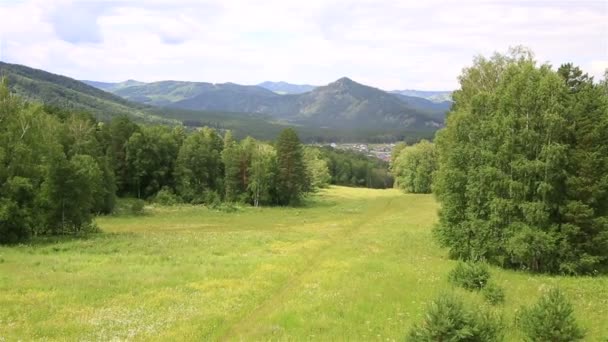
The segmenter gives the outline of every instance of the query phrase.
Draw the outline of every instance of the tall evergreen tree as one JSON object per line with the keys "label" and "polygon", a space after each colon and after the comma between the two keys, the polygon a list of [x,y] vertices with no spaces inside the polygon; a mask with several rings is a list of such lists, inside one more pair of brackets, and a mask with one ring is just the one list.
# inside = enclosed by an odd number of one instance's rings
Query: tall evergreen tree
{"label": "tall evergreen tree", "polygon": [[277,157],[277,183],[278,203],[282,205],[294,204],[298,203],[306,190],[309,189],[309,182],[304,164],[302,146],[295,130],[291,128],[287,128],[282,131],[279,136],[276,143]]}

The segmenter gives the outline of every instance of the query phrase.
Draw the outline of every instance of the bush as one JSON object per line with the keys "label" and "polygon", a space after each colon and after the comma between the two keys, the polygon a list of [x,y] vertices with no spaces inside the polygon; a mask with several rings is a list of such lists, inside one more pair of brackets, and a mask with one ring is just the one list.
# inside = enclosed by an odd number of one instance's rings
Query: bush
{"label": "bush", "polygon": [[495,305],[499,304],[504,303],[505,298],[504,289],[501,287],[492,283],[485,285],[481,292],[484,297],[490,304]]}
{"label": "bush", "polygon": [[175,205],[179,203],[180,202],[178,198],[169,188],[165,187],[163,187],[156,195],[154,199],[154,202],[162,205],[169,206]]}
{"label": "bush", "polygon": [[450,272],[449,277],[451,282],[468,290],[480,290],[485,287],[490,277],[488,267],[485,263],[477,262],[459,262],[455,269]]}
{"label": "bush", "polygon": [[138,215],[143,214],[144,210],[145,203],[144,201],[140,199],[135,199],[137,200],[133,200],[130,206],[130,208],[131,214],[136,215]]}
{"label": "bush", "polygon": [[431,303],[426,312],[424,321],[420,324],[416,324],[409,333],[408,338],[409,341],[499,341],[503,339],[503,325],[501,320],[493,314],[488,312],[466,308],[462,302],[450,295],[443,295]]}
{"label": "bush", "polygon": [[583,339],[584,335],[584,331],[579,327],[574,316],[573,308],[571,304],[559,289],[553,289],[541,297],[537,304],[529,308],[523,308],[518,318],[519,325],[524,333],[530,341],[549,341],[553,342],[570,341],[575,341]]}
{"label": "bush", "polygon": [[205,191],[203,195],[203,203],[205,204],[210,208],[215,209],[219,208],[222,204],[221,196],[216,192],[214,191]]}

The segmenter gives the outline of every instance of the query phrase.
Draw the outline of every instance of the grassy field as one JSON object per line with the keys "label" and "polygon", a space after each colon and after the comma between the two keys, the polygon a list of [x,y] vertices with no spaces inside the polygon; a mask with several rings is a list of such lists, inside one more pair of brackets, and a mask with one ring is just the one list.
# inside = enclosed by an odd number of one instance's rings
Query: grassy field
{"label": "grassy field", "polygon": [[[480,295],[452,288],[446,275],[454,265],[431,237],[431,228],[435,222],[437,205],[430,195],[404,195],[395,190],[375,190],[334,187],[318,194],[307,207],[299,208],[246,208],[230,213],[195,207],[148,208],[145,216],[119,216],[98,218],[97,223],[104,232],[85,239],[39,241],[34,244],[0,248],[0,341],[28,340],[403,340],[412,323],[421,320],[426,304],[441,292],[453,291],[473,305],[485,305]],[[496,309],[504,313],[508,341],[523,339],[513,327],[515,313],[522,305],[532,303],[548,288],[559,285],[574,303],[578,318],[587,331],[587,341],[608,339],[608,277],[582,278],[540,276],[492,268],[492,276],[506,291],[506,303]]]}

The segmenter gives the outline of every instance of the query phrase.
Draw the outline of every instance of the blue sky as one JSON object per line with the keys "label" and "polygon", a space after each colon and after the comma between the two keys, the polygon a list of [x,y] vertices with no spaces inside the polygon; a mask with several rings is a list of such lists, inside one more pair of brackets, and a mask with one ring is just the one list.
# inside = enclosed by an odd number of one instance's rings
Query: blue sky
{"label": "blue sky", "polygon": [[524,45],[532,49],[539,61],[558,65],[563,62],[573,62],[598,78],[608,66],[608,1],[481,1],[421,1],[378,0],[352,1],[317,0],[199,1],[186,0],[158,1],[153,0],[77,1],[60,0],[24,1],[0,0],[0,57],[2,61],[23,64],[80,79],[115,81],[130,79],[153,81],[165,79],[253,84],[268,80],[322,85],[343,76],[384,89],[409,89],[440,90],[457,88],[457,77],[477,54],[489,55],[495,51],[506,51],[509,46]]}

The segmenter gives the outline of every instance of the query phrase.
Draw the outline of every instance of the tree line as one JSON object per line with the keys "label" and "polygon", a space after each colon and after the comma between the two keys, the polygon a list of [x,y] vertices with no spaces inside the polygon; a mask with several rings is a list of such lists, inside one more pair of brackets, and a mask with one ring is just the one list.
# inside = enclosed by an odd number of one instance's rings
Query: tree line
{"label": "tree line", "polygon": [[434,144],[426,140],[421,140],[420,142],[409,146],[402,142],[396,145],[393,150],[391,156],[390,169],[395,178],[395,187],[400,189],[407,193],[431,193],[433,180],[437,167],[437,154]]}
{"label": "tree line", "polygon": [[531,271],[570,274],[591,274],[607,271],[608,260],[608,81],[596,82],[579,68],[571,64],[563,64],[555,71],[548,64],[538,65],[530,51],[517,47],[508,54],[496,54],[490,58],[480,57],[459,77],[460,89],[453,93],[454,104],[447,118],[446,127],[438,132],[434,147],[428,142],[406,147],[401,146],[393,155],[392,167],[398,185],[408,192],[428,192],[432,189],[441,204],[439,219],[435,232],[440,242],[449,249],[453,257],[476,260],[485,260],[505,267],[526,269]]}
{"label": "tree line", "polygon": [[98,122],[91,116],[27,102],[9,93],[6,87],[0,88],[0,242],[18,242],[32,236],[48,234],[70,234],[91,230],[93,214],[111,214],[118,196],[153,200],[160,195],[185,203],[208,204],[220,201],[250,203],[256,205],[296,205],[305,194],[328,183],[329,176],[326,162],[313,152],[308,152],[300,143],[295,131],[285,128],[274,145],[249,138],[236,142],[229,131],[222,136],[216,131],[207,127],[189,133],[182,127],[153,126],[139,125],[124,117],[117,117],[107,124]]}
{"label": "tree line", "polygon": [[113,213],[117,197],[134,197],[145,200],[167,203],[216,204],[226,202],[237,202],[255,205],[294,205],[300,203],[306,194],[331,184],[377,187],[390,187],[390,176],[385,165],[371,158],[330,149],[302,145],[295,131],[289,128],[283,130],[273,144],[248,137],[238,141],[230,131],[220,131],[206,127],[194,130],[179,127],[137,124],[125,116],[114,117],[110,122],[98,122],[92,115],[27,101],[11,93],[3,81],[0,85],[0,243],[19,242],[38,235],[73,234],[93,230],[93,215]]}

